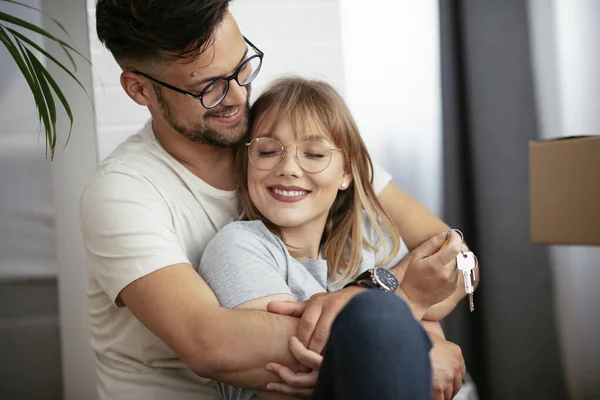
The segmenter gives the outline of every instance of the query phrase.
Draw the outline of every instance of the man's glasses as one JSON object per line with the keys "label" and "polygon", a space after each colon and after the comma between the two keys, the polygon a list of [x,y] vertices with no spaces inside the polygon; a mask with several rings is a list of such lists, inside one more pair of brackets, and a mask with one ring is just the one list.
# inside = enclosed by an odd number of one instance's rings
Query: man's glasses
{"label": "man's glasses", "polygon": [[291,146],[295,148],[294,156],[300,167],[308,173],[319,173],[326,169],[330,164],[332,157],[334,151],[340,151],[341,149],[335,148],[325,141],[321,140],[310,140],[304,141],[297,145],[291,144],[283,145],[278,141],[274,139],[265,137],[259,137],[246,144],[248,151],[249,160],[258,170],[268,171],[273,169],[279,165],[283,160],[285,156],[285,147]]}
{"label": "man's glasses", "polygon": [[204,108],[209,109],[213,108],[220,104],[227,95],[231,80],[235,80],[240,86],[247,86],[254,80],[260,71],[262,64],[264,53],[260,50],[244,37],[245,42],[257,53],[244,60],[237,68],[232,75],[214,80],[207,85],[200,93],[196,94],[190,92],[176,87],[139,71],[131,71],[137,74],[145,77],[160,85],[177,92],[199,100]]}

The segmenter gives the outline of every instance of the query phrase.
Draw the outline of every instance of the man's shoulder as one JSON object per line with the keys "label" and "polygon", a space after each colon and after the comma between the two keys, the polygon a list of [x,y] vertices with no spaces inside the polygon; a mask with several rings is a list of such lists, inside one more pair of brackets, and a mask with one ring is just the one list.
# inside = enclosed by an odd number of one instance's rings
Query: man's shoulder
{"label": "man's shoulder", "polygon": [[173,179],[178,175],[169,157],[154,138],[150,120],[140,130],[130,136],[116,147],[109,155],[100,162],[95,172],[88,183],[87,187],[110,187],[134,180],[152,190],[159,189],[163,186],[179,182],[179,179]]}
{"label": "man's shoulder", "polygon": [[134,133],[121,143],[104,159],[100,162],[95,174],[97,176],[112,172],[125,173],[137,173],[150,170],[149,167],[154,167],[165,163],[160,162],[162,157],[157,147],[157,142],[153,139],[151,123],[149,122],[140,129]]}

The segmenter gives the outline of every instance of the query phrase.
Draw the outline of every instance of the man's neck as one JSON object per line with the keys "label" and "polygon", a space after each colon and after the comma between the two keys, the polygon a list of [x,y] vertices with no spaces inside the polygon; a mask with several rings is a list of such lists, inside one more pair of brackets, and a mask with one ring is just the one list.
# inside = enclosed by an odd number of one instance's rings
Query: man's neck
{"label": "man's neck", "polygon": [[218,189],[225,190],[234,190],[237,184],[236,179],[234,156],[234,150],[231,148],[222,148],[196,142],[188,139],[174,130],[168,125],[162,124],[155,120],[153,123],[154,134],[161,145],[168,153],[190,171],[208,184]]}

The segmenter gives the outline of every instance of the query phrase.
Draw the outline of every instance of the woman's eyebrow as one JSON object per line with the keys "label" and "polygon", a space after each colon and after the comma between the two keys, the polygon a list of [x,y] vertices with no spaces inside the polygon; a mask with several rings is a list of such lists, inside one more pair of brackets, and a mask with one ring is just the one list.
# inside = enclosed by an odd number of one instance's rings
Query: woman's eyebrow
{"label": "woman's eyebrow", "polygon": [[326,138],[322,135],[314,134],[310,134],[312,135],[307,135],[300,138],[300,140],[304,140],[302,141],[309,140],[325,140]]}
{"label": "woman's eyebrow", "polygon": [[260,138],[273,138],[273,133],[269,132],[261,132],[255,137]]}

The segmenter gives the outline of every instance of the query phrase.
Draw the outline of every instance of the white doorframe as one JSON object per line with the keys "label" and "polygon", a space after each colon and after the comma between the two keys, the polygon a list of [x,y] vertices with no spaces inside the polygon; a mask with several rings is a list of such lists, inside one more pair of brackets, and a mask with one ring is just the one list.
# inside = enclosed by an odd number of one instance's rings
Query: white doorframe
{"label": "white doorframe", "polygon": [[[91,67],[85,60],[77,59],[78,77],[88,92],[89,98],[76,83],[49,62],[48,67],[69,100],[75,120],[71,138],[65,149],[65,134],[68,130],[68,120],[65,114],[60,115],[59,130],[63,133],[57,145],[55,159],[50,165],[53,172],[54,196],[56,211],[57,241],[59,265],[58,277],[59,295],[59,317],[60,325],[64,400],[96,399],[96,375],[93,355],[91,350],[87,301],[87,271],[79,221],[79,201],[82,192],[98,163],[95,119],[92,107],[92,82]],[[42,6],[45,12],[56,18],[64,25],[70,36],[70,42],[89,59],[88,23],[86,2],[79,0],[42,0]],[[46,47],[53,55],[61,56],[61,50],[50,43],[46,43]],[[57,34],[61,34],[52,23],[47,21],[44,26]]]}

